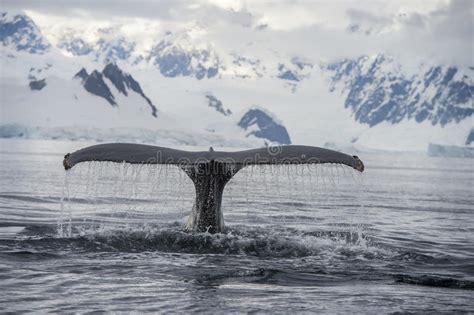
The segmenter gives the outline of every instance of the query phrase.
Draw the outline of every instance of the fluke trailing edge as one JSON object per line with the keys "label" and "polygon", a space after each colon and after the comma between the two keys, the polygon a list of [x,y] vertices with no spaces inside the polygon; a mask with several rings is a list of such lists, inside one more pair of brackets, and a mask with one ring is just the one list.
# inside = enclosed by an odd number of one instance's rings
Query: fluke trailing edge
{"label": "fluke trailing edge", "polygon": [[200,232],[221,233],[225,227],[221,210],[222,195],[226,183],[242,168],[249,165],[294,164],[320,164],[329,163],[344,164],[361,172],[365,169],[362,161],[356,156],[352,156],[335,151],[317,147],[292,145],[282,146],[277,146],[233,152],[215,151],[211,148],[207,151],[192,152],[155,146],[136,144],[115,143],[111,144],[103,144],[87,147],[65,156],[63,163],[66,170],[81,162],[93,161],[124,162],[134,164],[169,164],[178,166],[189,176],[195,185],[196,199],[192,212],[189,218],[187,228],[192,231]]}

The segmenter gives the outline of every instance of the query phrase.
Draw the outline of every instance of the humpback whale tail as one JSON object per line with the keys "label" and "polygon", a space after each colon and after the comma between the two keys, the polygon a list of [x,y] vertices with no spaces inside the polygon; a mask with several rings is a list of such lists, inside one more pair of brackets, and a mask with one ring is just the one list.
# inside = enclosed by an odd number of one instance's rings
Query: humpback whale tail
{"label": "humpback whale tail", "polygon": [[196,194],[195,203],[187,225],[188,230],[199,232],[220,233],[224,228],[224,222],[221,209],[222,197],[225,185],[237,172],[246,166],[253,165],[298,164],[319,164],[332,163],[343,164],[362,172],[365,166],[358,157],[323,148],[309,146],[291,145],[255,149],[232,152],[216,151],[211,147],[209,151],[193,152],[149,145],[118,143],[113,144],[103,144],[87,147],[70,154],[65,155],[63,163],[64,168],[68,170],[78,163],[92,161],[124,162],[134,164],[167,164],[176,165],[184,171],[194,183]]}

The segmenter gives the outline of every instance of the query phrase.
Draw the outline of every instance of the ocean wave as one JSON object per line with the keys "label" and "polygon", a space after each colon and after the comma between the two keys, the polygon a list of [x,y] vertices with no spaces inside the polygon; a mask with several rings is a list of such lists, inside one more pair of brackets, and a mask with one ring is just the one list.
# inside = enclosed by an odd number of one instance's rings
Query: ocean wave
{"label": "ocean wave", "polygon": [[134,252],[155,251],[200,254],[219,254],[244,255],[262,257],[278,257],[285,258],[315,256],[332,252],[345,256],[351,257],[362,254],[368,257],[370,253],[380,253],[383,249],[373,246],[365,235],[359,230],[335,231],[301,231],[295,228],[275,227],[259,227],[237,226],[228,227],[224,234],[194,233],[185,231],[180,223],[174,223],[163,226],[141,226],[117,227],[85,226],[75,225],[69,237],[59,237],[56,228],[52,225],[35,225],[27,226],[20,234],[18,240],[10,240],[10,244],[5,244],[6,240],[2,240],[4,249],[10,246],[17,248],[41,248],[54,251],[68,250],[84,252],[110,251],[119,252]]}
{"label": "ocean wave", "polygon": [[456,279],[449,277],[442,277],[426,275],[419,276],[401,275],[396,275],[395,278],[397,283],[401,283],[426,286],[434,287],[449,288],[461,289],[474,290],[474,281]]}

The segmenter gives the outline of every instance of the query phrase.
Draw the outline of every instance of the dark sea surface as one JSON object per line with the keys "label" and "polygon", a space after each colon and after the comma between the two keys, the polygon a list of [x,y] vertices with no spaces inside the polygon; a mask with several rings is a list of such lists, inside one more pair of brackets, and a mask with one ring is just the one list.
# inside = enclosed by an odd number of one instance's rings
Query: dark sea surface
{"label": "dark sea surface", "polygon": [[282,313],[295,312],[352,313],[386,313],[403,312],[474,313],[474,176],[472,159],[434,158],[418,153],[357,153],[367,166],[363,175],[343,166],[294,166],[247,168],[238,173],[226,187],[223,203],[226,230],[224,234],[194,234],[186,232],[183,227],[193,203],[194,193],[192,182],[174,166],[133,166],[109,163],[82,163],[66,174],[62,166],[63,155],[88,144],[77,142],[2,139],[0,145],[0,312],[79,312],[98,311],[115,312],[144,311],[170,313],[198,312],[211,313],[242,312]]}

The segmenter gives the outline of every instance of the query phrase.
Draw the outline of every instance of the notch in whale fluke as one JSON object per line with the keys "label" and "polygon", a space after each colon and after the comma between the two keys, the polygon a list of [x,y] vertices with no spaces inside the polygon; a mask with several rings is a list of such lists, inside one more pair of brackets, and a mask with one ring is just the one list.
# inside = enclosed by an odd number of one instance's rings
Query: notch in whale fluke
{"label": "notch in whale fluke", "polygon": [[365,164],[356,156],[352,156],[332,150],[317,147],[293,145],[268,147],[234,152],[216,151],[211,147],[208,151],[193,152],[149,145],[119,143],[103,144],[87,147],[70,154],[66,154],[62,164],[67,171],[79,163],[89,161],[102,161],[137,164],[168,164],[175,165],[184,170],[194,184],[196,192],[195,204],[188,222],[187,229],[198,232],[221,233],[224,229],[224,221],[221,209],[222,195],[226,184],[240,169],[250,165],[299,164],[321,164],[330,163],[343,164],[362,172]]}

